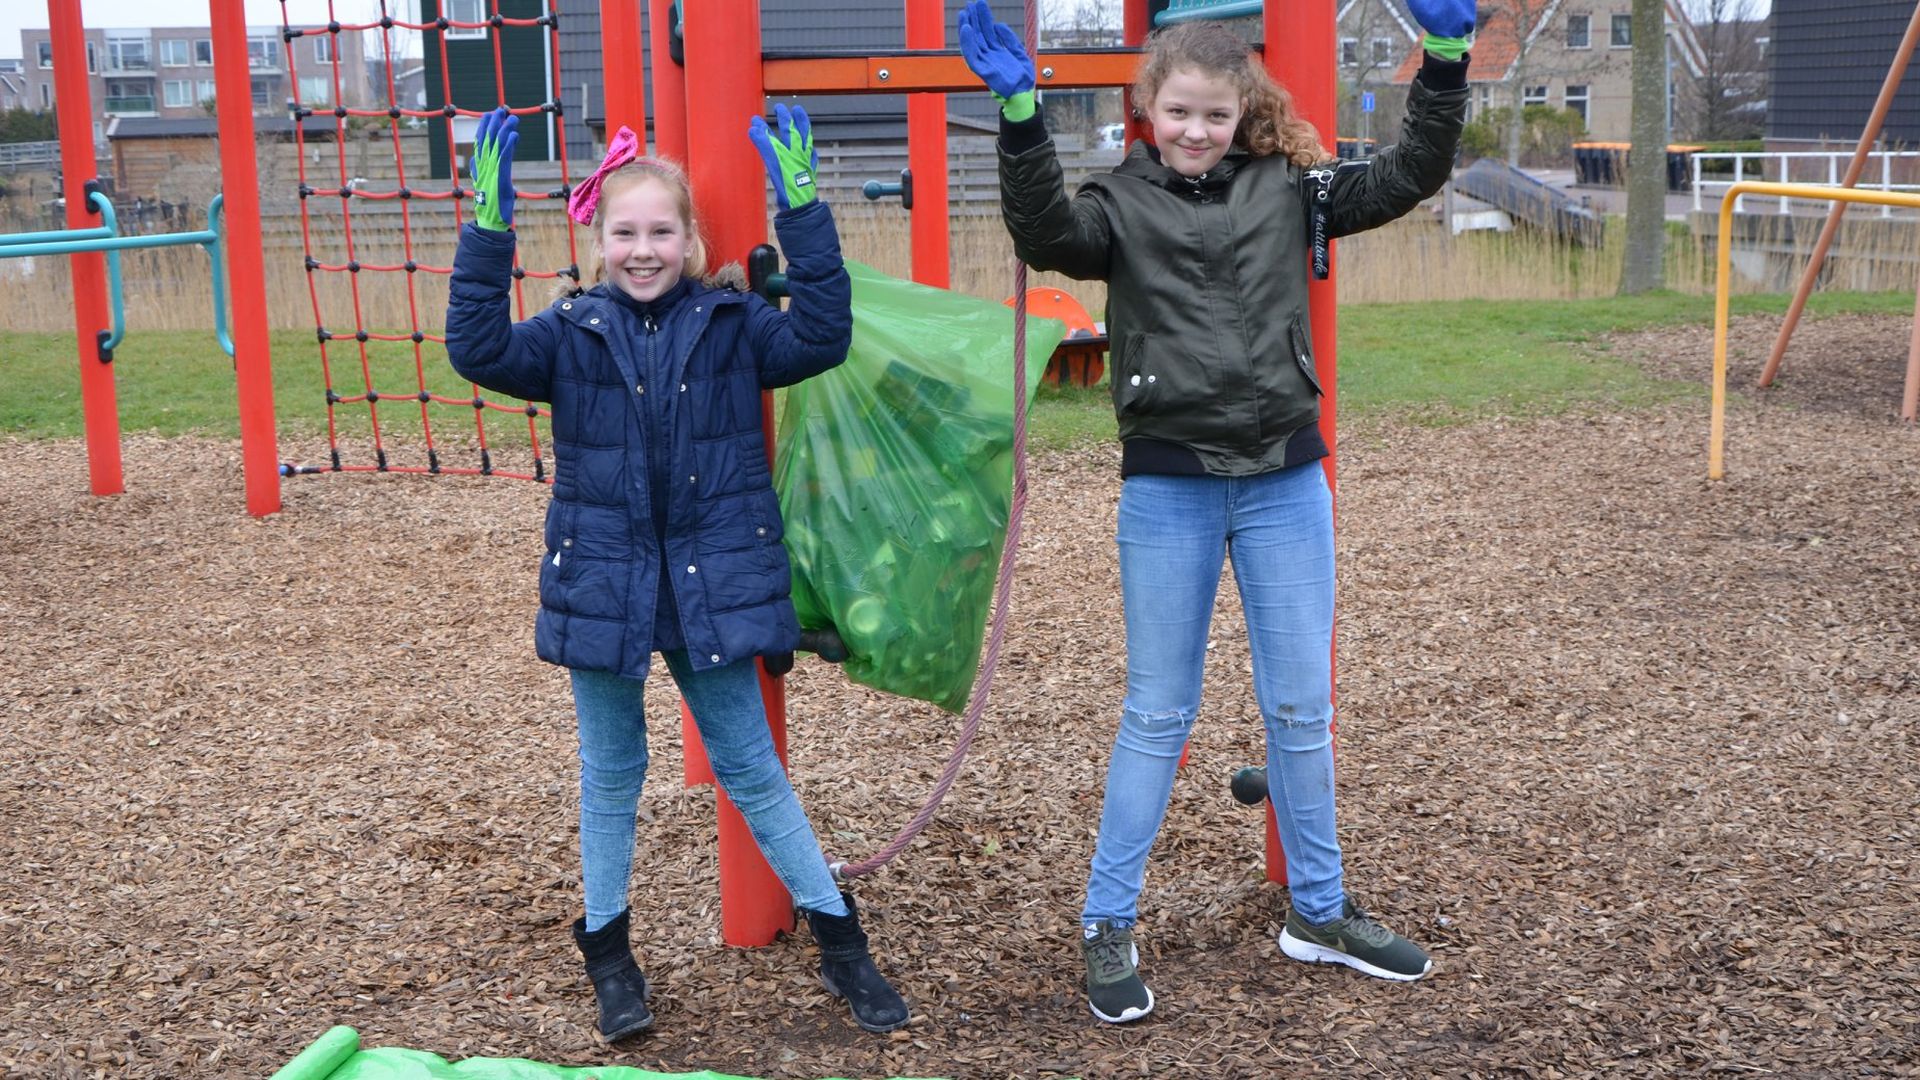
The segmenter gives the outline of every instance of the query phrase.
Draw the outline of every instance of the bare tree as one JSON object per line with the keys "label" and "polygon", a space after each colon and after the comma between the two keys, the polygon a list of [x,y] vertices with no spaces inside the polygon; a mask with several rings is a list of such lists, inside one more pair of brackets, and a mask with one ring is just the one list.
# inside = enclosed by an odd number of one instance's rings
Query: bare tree
{"label": "bare tree", "polygon": [[[1338,120],[1341,133],[1368,137],[1397,131],[1397,114],[1403,110],[1405,87],[1394,84],[1393,77],[1408,51],[1419,48],[1417,34],[1410,36],[1407,28],[1384,0],[1353,0],[1340,22],[1337,63],[1343,91]],[[1368,91],[1388,98],[1387,107],[1367,115],[1359,110],[1359,98]]]}
{"label": "bare tree", "polygon": [[1687,115],[1690,134],[1705,141],[1758,137],[1764,128],[1765,107],[1769,96],[1769,78],[1764,49],[1767,38],[1767,22],[1760,0],[1691,0],[1687,7],[1700,45],[1701,70]]}
{"label": "bare tree", "polygon": [[1622,294],[1636,294],[1660,288],[1664,280],[1664,235],[1667,129],[1667,75],[1664,49],[1650,46],[1664,41],[1665,0],[1633,0],[1631,34],[1643,46],[1635,49],[1632,64],[1632,147],[1629,158],[1627,234],[1623,271],[1619,289]]}

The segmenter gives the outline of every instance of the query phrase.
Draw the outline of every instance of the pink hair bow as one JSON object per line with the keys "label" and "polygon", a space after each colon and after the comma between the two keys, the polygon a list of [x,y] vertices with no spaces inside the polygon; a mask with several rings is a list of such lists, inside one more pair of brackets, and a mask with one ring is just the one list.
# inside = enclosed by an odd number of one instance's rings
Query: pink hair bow
{"label": "pink hair bow", "polygon": [[642,147],[639,139],[631,129],[623,125],[617,131],[610,143],[605,157],[593,174],[573,189],[568,201],[568,214],[583,226],[591,224],[600,199],[603,181],[606,176],[642,156]]}

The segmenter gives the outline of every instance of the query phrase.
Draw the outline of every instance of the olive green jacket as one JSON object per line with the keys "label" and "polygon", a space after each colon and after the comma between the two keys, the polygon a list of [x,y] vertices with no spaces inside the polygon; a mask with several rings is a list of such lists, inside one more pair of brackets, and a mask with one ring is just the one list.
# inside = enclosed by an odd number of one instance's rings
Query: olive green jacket
{"label": "olive green jacket", "polygon": [[1108,282],[1107,328],[1112,343],[1110,373],[1120,439],[1149,438],[1187,447],[1211,475],[1252,475],[1283,467],[1289,437],[1317,419],[1319,410],[1307,304],[1315,202],[1324,209],[1319,222],[1329,239],[1375,227],[1402,216],[1439,190],[1449,176],[1467,104],[1467,89],[1434,91],[1416,79],[1411,86],[1401,141],[1370,158],[1302,170],[1280,155],[1254,157],[1237,148],[1204,176],[1188,180],[1167,167],[1140,141],[1113,171],[1094,175],[1069,200],[1051,141],[999,157],[1003,214],[1019,257],[1034,268]]}

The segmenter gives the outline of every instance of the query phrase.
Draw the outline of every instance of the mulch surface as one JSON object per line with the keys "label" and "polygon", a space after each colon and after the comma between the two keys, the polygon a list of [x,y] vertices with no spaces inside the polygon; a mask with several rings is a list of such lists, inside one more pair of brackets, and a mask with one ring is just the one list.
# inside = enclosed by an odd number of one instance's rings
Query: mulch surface
{"label": "mulch surface", "polygon": [[[531,483],[350,475],[288,480],[283,514],[247,518],[233,444],[128,438],[126,495],[93,499],[77,443],[0,443],[1,592],[0,1074],[27,1077],[265,1077],[331,1024],[434,1053],[776,1076],[1477,1075],[1920,1076],[1920,889],[1915,860],[1920,783],[1920,433],[1892,419],[1905,352],[1905,320],[1829,320],[1803,327],[1884,367],[1843,394],[1800,352],[1776,391],[1735,401],[1726,482],[1705,481],[1706,407],[1430,428],[1355,424],[1343,433],[1339,530],[1340,797],[1349,886],[1362,903],[1433,950],[1435,974],[1410,986],[1287,961],[1276,949],[1286,892],[1263,880],[1261,816],[1229,798],[1228,774],[1260,756],[1243,627],[1230,589],[1222,596],[1203,712],[1143,896],[1142,959],[1160,1006],[1141,1024],[1104,1028],[1085,1011],[1074,928],[1124,674],[1113,528],[1118,458],[1110,449],[1038,457],[1008,639],[984,732],[945,808],[906,856],[856,887],[883,963],[915,1006],[915,1022],[890,1038],[862,1034],[819,987],[806,931],[754,950],[720,942],[712,790],[682,785],[679,725],[668,679],[649,691],[655,723],[634,896],[636,950],[655,985],[656,1031],[616,1048],[595,1043],[592,1000],[567,932],[578,902],[572,714],[563,675],[531,656],[542,489]],[[805,657],[789,682],[792,775],[832,855],[864,857],[918,808],[959,728],[954,717],[847,685],[835,669]],[[1696,328],[1614,339],[1611,351],[1699,380],[1706,335]]]}

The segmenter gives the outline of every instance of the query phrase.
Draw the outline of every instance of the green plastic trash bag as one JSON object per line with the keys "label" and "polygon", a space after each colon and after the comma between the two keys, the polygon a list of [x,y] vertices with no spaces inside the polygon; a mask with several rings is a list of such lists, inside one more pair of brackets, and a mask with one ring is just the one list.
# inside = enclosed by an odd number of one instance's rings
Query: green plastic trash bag
{"label": "green plastic trash bag", "polygon": [[[775,473],[793,569],[793,599],[803,628],[835,628],[849,649],[846,674],[859,683],[959,712],[967,702],[980,652],[1011,504],[1013,413],[1013,310],[1008,307],[882,275],[851,261],[855,334],[846,363],[787,390],[780,417]],[[1027,330],[1027,392],[1030,397],[1066,328],[1059,321],[1029,318]]]}
{"label": "green plastic trash bag", "polygon": [[469,1058],[455,1063],[428,1052],[396,1047],[361,1049],[358,1033],[352,1027],[336,1025],[274,1074],[269,1080],[749,1080],[753,1079],[709,1071],[686,1073],[662,1073],[624,1066],[567,1067],[518,1058]]}

